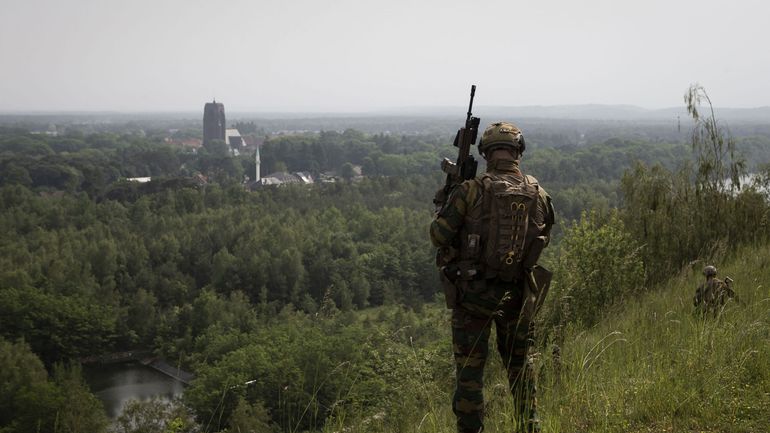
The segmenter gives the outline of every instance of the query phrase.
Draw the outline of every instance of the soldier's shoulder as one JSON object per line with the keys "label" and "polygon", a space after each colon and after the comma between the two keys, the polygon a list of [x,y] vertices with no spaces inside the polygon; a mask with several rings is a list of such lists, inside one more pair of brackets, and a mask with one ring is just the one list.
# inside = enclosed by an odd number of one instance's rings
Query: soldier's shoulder
{"label": "soldier's shoulder", "polygon": [[478,190],[483,188],[484,178],[487,177],[486,174],[481,174],[471,179],[466,180],[461,184],[464,190],[469,192]]}
{"label": "soldier's shoulder", "polygon": [[469,199],[474,197],[478,195],[479,185],[474,178],[469,180],[466,180],[456,186],[452,191],[450,195],[449,202],[452,202],[458,199],[461,199],[467,202]]}
{"label": "soldier's shoulder", "polygon": [[459,186],[459,192],[467,203],[473,203],[482,195],[483,189],[483,181],[482,176],[477,176],[477,177],[463,181]]}
{"label": "soldier's shoulder", "polygon": [[528,184],[536,186],[541,191],[545,192],[545,190],[542,185],[536,177],[530,174],[523,174],[525,179]]}
{"label": "soldier's shoulder", "polygon": [[543,186],[534,176],[528,174],[524,176],[526,176],[527,182],[536,186],[539,192],[541,199],[546,200],[550,202],[551,198],[550,194],[549,194]]}
{"label": "soldier's shoulder", "polygon": [[713,278],[706,282],[705,286],[710,290],[715,290],[725,286],[724,282],[720,279],[716,278]]}

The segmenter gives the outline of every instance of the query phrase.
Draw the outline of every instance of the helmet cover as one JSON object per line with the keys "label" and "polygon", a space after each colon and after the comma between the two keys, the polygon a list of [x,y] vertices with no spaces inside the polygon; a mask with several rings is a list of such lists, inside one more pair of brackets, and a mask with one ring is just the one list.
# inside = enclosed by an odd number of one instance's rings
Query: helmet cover
{"label": "helmet cover", "polygon": [[510,122],[495,122],[488,126],[483,133],[479,145],[479,151],[484,157],[493,150],[502,147],[509,147],[514,149],[520,153],[524,151],[525,147],[524,139],[521,130]]}

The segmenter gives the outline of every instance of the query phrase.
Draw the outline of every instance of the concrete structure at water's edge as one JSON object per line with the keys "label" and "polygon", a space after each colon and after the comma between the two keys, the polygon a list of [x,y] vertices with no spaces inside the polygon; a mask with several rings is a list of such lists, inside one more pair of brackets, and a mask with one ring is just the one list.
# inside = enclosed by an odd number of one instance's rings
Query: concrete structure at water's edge
{"label": "concrete structure at water's edge", "polygon": [[226,141],[226,123],[224,107],[223,103],[218,103],[214,100],[214,102],[206,103],[204,107],[203,128],[203,144],[205,145],[214,140]]}
{"label": "concrete structure at water's edge", "polygon": [[80,359],[80,364],[116,364],[134,362],[138,362],[153,369],[186,385],[187,385],[196,377],[191,373],[187,372],[178,367],[174,367],[161,358],[154,356],[151,351],[141,350],[129,351],[90,356]]}

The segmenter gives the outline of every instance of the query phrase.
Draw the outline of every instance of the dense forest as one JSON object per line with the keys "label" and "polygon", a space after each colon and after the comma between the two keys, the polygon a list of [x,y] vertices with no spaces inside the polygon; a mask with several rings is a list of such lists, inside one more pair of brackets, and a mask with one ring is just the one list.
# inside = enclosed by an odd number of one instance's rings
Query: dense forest
{"label": "dense forest", "polygon": [[[87,356],[129,349],[149,349],[197,374],[181,403],[153,416],[164,418],[165,431],[329,431],[354,423],[375,422],[394,431],[408,431],[413,407],[424,407],[428,395],[445,395],[452,386],[451,356],[427,228],[432,217],[431,198],[442,181],[437,162],[453,153],[450,136],[373,134],[352,130],[272,136],[261,146],[263,173],[282,170],[318,173],[351,165],[362,166],[363,179],[326,184],[280,186],[249,191],[244,186],[244,174],[254,173],[253,155],[233,156],[213,146],[193,153],[146,136],[105,132],[51,136],[30,133],[22,128],[0,128],[0,249],[0,431],[102,431],[109,423],[83,382],[77,361]],[[644,141],[631,138],[612,138],[579,146],[528,145],[521,169],[536,176],[552,195],[558,214],[557,237],[544,262],[557,271],[553,292],[540,319],[542,346],[561,341],[577,323],[588,327],[600,321],[608,308],[646,292],[695,260],[726,256],[738,246],[763,244],[770,233],[767,195],[770,139],[762,136],[729,137],[713,119],[696,117],[691,142]],[[137,403],[118,422],[126,432],[139,431],[154,406]],[[152,182],[137,185],[125,178],[152,175]],[[203,184],[192,180],[198,173],[208,180]]]}

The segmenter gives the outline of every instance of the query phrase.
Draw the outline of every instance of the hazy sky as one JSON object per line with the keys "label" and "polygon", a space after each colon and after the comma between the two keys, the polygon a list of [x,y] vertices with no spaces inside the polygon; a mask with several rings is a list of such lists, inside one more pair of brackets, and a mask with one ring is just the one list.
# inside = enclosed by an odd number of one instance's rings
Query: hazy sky
{"label": "hazy sky", "polygon": [[215,97],[231,111],[361,111],[416,106],[464,106],[471,83],[478,84],[477,105],[631,104],[655,109],[682,105],[682,95],[690,83],[701,82],[718,106],[753,107],[770,105],[769,2],[757,0],[712,1],[604,0],[477,1],[429,0],[0,0],[0,110],[103,110],[134,111],[201,110],[204,103]]}

